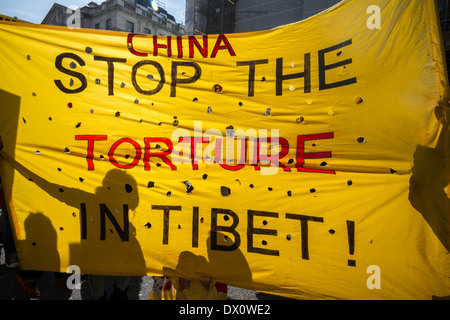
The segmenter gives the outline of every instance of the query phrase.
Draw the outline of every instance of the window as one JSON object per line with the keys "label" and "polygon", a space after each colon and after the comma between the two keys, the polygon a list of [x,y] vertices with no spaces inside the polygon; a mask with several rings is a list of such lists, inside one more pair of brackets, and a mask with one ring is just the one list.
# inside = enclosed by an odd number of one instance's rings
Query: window
{"label": "window", "polygon": [[95,29],[99,29],[100,28],[99,23],[96,23],[95,25]]}
{"label": "window", "polygon": [[112,28],[111,18],[110,20],[109,18],[106,22],[106,30],[111,30]]}
{"label": "window", "polygon": [[133,23],[129,21],[127,21],[126,26],[126,31],[130,33],[133,33],[134,31],[134,23]]}
{"label": "window", "polygon": [[144,34],[151,34],[151,30],[147,28],[144,28]]}

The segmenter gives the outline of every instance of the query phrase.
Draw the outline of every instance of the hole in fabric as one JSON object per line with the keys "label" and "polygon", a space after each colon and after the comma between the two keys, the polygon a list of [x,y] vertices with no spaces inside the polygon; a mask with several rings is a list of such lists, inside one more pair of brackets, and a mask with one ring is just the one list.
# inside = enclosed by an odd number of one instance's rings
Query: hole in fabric
{"label": "hole in fabric", "polygon": [[359,96],[358,96],[355,101],[356,104],[360,104],[363,103],[363,99]]}
{"label": "hole in fabric", "polygon": [[334,234],[335,232],[335,230],[334,229],[330,229],[329,232],[330,234]]}
{"label": "hole in fabric", "polygon": [[75,127],[78,128],[81,126],[81,122],[77,123]]}
{"label": "hole in fabric", "polygon": [[360,137],[356,140],[360,143],[365,143],[365,138],[364,137]]}
{"label": "hole in fabric", "polygon": [[290,191],[287,191],[287,194],[290,198],[292,195],[292,191],[288,190]]}
{"label": "hole in fabric", "polygon": [[85,52],[89,54],[93,52],[93,49],[90,47],[86,47],[85,50]]}
{"label": "hole in fabric", "polygon": [[271,108],[266,108],[264,115],[267,116],[271,115]]}
{"label": "hole in fabric", "polygon": [[221,85],[217,84],[215,84],[212,89],[214,89],[212,90],[216,93],[223,93],[223,87]]}
{"label": "hole in fabric", "polygon": [[349,179],[350,180],[347,180],[348,187],[349,186],[351,186],[353,182],[351,182],[353,181]]}
{"label": "hole in fabric", "polygon": [[205,174],[202,176],[203,180],[206,180],[208,176],[209,175]]}
{"label": "hole in fabric", "polygon": [[165,194],[169,197],[171,196],[171,191],[169,191]]}
{"label": "hole in fabric", "polygon": [[287,240],[291,240],[291,236],[289,233],[286,237]]}
{"label": "hole in fabric", "polygon": [[254,185],[252,184],[249,185],[250,188],[254,188]]}
{"label": "hole in fabric", "polygon": [[226,127],[226,135],[231,138],[234,138],[234,128],[231,124],[230,126]]}
{"label": "hole in fabric", "polygon": [[81,177],[79,177],[79,181],[82,182],[85,180]]}
{"label": "hole in fabric", "polygon": [[131,193],[133,189],[131,185],[127,184],[125,184],[125,189],[127,193]]}
{"label": "hole in fabric", "polygon": [[186,192],[187,194],[191,194],[191,193],[194,189],[194,188],[190,182],[188,181],[184,181],[184,183],[186,187]]}
{"label": "hole in fabric", "polygon": [[298,124],[304,124],[305,123],[304,118],[302,115],[301,117],[297,118],[296,121]]}
{"label": "hole in fabric", "polygon": [[154,182],[153,181],[149,181],[147,185],[148,188],[150,188],[154,187]]}
{"label": "hole in fabric", "polygon": [[118,110],[115,114],[115,117],[119,117],[120,116],[120,112]]}
{"label": "hole in fabric", "polygon": [[221,192],[222,196],[224,196],[225,197],[230,195],[231,193],[231,192],[230,188],[223,186],[221,186]]}
{"label": "hole in fabric", "polygon": [[101,82],[102,81],[98,78],[96,78],[95,81],[96,84],[100,84]]}
{"label": "hole in fabric", "polygon": [[343,67],[339,73],[340,76],[343,76],[348,74],[348,70],[345,65],[344,67],[343,65]]}
{"label": "hole in fabric", "polygon": [[148,222],[144,225],[147,229],[151,228],[151,224],[152,223]]}
{"label": "hole in fabric", "polygon": [[311,188],[310,191],[310,193],[315,193],[316,191],[316,189],[315,188]]}
{"label": "hole in fabric", "polygon": [[397,171],[391,168],[390,171],[391,174],[394,174],[399,173]]}

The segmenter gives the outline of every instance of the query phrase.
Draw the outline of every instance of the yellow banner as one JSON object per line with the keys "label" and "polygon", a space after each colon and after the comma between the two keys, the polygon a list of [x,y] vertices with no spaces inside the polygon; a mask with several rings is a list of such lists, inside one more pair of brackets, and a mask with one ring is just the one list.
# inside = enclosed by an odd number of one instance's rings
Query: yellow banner
{"label": "yellow banner", "polygon": [[70,265],[78,265],[82,273],[113,275],[164,275],[197,279],[205,275],[227,284],[296,298],[341,299],[428,299],[450,296],[449,203],[445,189],[449,181],[447,126],[448,83],[436,1],[347,0],[309,19],[271,30],[251,33],[168,37],[4,22],[0,24],[0,90],[1,176],[11,214],[20,262],[22,268],[65,272]]}

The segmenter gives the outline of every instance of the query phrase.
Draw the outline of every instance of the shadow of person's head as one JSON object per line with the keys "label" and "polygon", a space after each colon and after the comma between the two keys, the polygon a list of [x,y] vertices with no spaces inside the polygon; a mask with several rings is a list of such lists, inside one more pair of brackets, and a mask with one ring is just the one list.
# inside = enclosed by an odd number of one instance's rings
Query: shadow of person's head
{"label": "shadow of person's head", "polygon": [[224,283],[236,283],[236,282],[248,284],[252,279],[252,274],[250,268],[246,259],[240,248],[240,239],[239,241],[231,234],[225,233],[223,232],[211,231],[210,235],[207,240],[207,250],[210,267],[214,272],[217,278],[221,278]]}
{"label": "shadow of person's head", "polygon": [[24,221],[24,225],[25,237],[22,241],[22,245],[28,247],[27,254],[24,258],[25,261],[21,261],[21,265],[25,268],[28,264],[33,265],[34,269],[44,269],[50,266],[59,272],[60,261],[57,244],[57,233],[50,220],[50,219],[40,212],[35,213],[30,213]]}
{"label": "shadow of person's head", "polygon": [[136,180],[129,174],[122,170],[118,169],[109,170],[103,179],[102,186],[96,188],[96,196],[98,199],[98,201],[103,201],[106,203],[112,203],[110,202],[128,204],[129,209],[134,210],[136,209],[139,203],[139,199],[138,188]]}
{"label": "shadow of person's head", "polygon": [[175,269],[168,268],[164,268],[164,273],[180,277],[184,277],[188,278],[197,279],[204,276],[210,276],[212,271],[208,262],[205,257],[200,255],[196,255],[189,251],[184,251],[179,254],[177,265],[176,265]]}

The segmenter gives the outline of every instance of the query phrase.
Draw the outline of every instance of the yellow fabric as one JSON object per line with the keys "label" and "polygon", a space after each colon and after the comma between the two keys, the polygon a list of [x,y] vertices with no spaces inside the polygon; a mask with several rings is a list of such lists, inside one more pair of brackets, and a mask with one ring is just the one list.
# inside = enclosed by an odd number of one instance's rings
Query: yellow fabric
{"label": "yellow fabric", "polygon": [[1,176],[11,216],[21,265],[24,269],[66,271],[69,265],[78,265],[85,274],[140,275],[163,275],[196,279],[206,274],[215,281],[295,298],[341,299],[427,299],[450,296],[449,205],[445,188],[448,184],[448,81],[435,1],[346,0],[324,12],[300,22],[261,32],[221,35],[166,37],[16,23],[0,22],[0,94]]}

